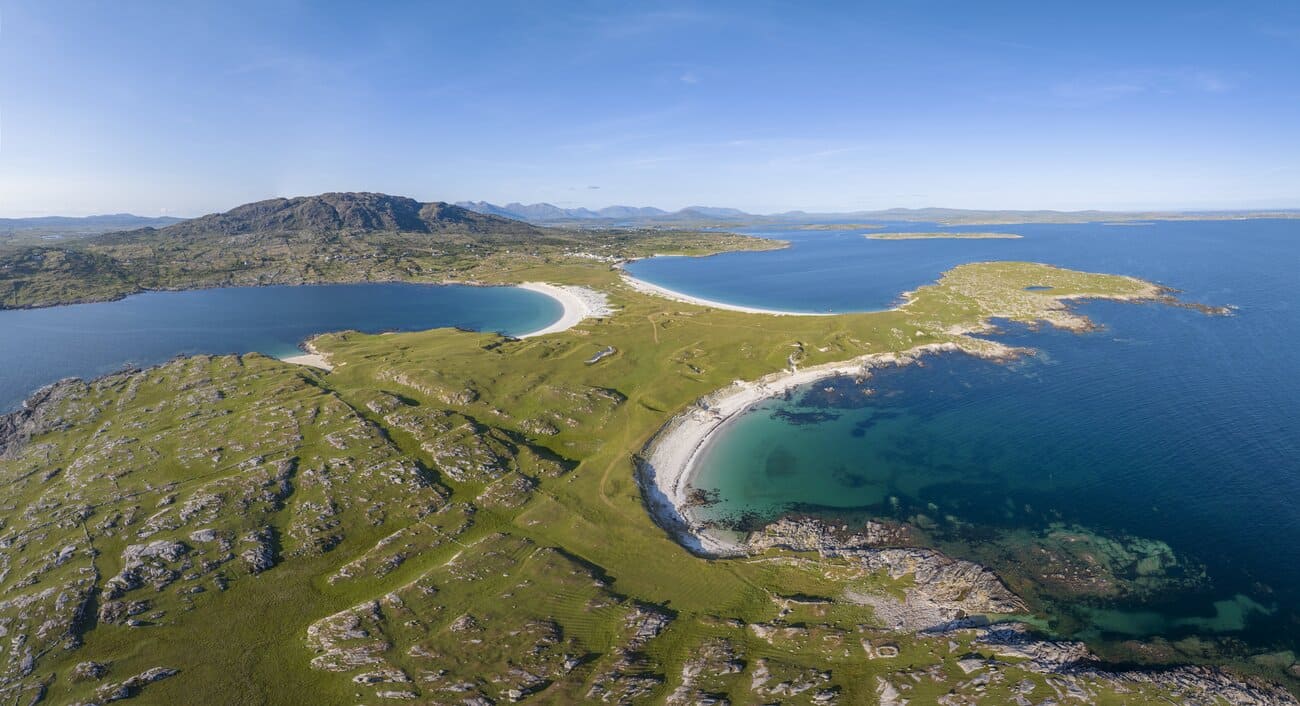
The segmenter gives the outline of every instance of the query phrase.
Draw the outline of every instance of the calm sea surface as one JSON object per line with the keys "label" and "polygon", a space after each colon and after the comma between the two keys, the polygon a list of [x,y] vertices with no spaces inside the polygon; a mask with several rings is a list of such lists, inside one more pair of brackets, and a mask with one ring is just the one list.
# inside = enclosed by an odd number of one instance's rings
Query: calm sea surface
{"label": "calm sea surface", "polygon": [[1135,225],[1034,225],[950,229],[1006,231],[1026,236],[1019,240],[871,241],[857,233],[791,232],[763,233],[794,242],[787,251],[641,261],[629,268],[637,277],[706,298],[773,308],[846,311],[879,309],[956,264],[985,260],[1032,260],[1078,269],[1134,275],[1177,288],[1185,300],[1240,307],[1231,318],[1148,304],[1088,303],[1080,308],[1106,329],[1085,335],[1008,326],[997,340],[1034,347],[1040,355],[1005,365],[958,355],[931,357],[921,366],[883,371],[860,386],[845,378],[814,383],[784,400],[770,400],[740,418],[706,450],[696,486],[719,490],[720,502],[707,511],[721,522],[799,512],[912,519],[933,530],[939,545],[1013,573],[1036,555],[1022,550],[1038,539],[1095,535],[1088,546],[1112,553],[1116,567],[1135,557],[1148,557],[1127,567],[1125,578],[1146,588],[1120,596],[1044,599],[1058,632],[1118,640],[1129,636],[1234,635],[1256,645],[1300,645],[1300,221],[1256,220]]}
{"label": "calm sea surface", "polygon": [[299,343],[315,334],[350,329],[372,332],[453,327],[518,334],[543,328],[559,318],[563,307],[550,297],[518,288],[365,283],[361,284],[235,288],[138,294],[118,301],[29,310],[0,311],[0,411],[15,409],[33,390],[67,376],[94,378],[129,365],[146,366],[161,363],[177,355],[258,352],[273,356],[294,355]]}

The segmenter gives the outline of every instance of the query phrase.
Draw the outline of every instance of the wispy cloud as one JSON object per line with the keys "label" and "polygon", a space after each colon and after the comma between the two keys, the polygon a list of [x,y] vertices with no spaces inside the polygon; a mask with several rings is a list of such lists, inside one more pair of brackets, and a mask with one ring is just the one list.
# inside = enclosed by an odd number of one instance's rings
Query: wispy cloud
{"label": "wispy cloud", "polygon": [[1222,93],[1233,89],[1236,84],[1235,77],[1220,71],[1184,68],[1180,69],[1135,69],[1086,74],[1051,85],[1050,92],[1056,97],[1068,101],[1086,104],[1103,103],[1140,95],[1188,93]]}

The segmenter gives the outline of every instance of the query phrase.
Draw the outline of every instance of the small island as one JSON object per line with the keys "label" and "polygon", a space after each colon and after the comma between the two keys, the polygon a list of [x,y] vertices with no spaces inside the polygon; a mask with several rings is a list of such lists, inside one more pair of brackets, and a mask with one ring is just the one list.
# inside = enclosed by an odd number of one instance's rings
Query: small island
{"label": "small island", "polygon": [[879,229],[887,227],[881,224],[867,223],[814,223],[810,224],[799,225],[796,230],[813,231],[837,231]]}
{"label": "small island", "polygon": [[1023,237],[1017,234],[993,232],[891,232],[887,233],[873,233],[864,235],[867,239],[888,240],[952,239],[1019,239]]}

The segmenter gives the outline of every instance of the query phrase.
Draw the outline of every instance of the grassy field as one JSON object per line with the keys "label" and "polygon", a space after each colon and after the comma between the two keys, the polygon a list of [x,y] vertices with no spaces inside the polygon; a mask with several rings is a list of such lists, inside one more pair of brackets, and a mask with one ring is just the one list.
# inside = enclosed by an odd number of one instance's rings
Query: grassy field
{"label": "grassy field", "polygon": [[[1027,263],[966,264],[914,293],[900,310],[829,317],[774,317],[707,309],[639,294],[601,262],[538,254],[475,265],[476,277],[586,285],[608,292],[618,313],[562,333],[525,340],[450,330],[388,335],[330,334],[314,342],[336,366],[329,374],[256,356],[182,359],[151,370],[68,387],[47,412],[47,427],[7,460],[1,460],[0,557],[0,693],[7,703],[26,703],[42,689],[55,704],[101,699],[132,676],[160,666],[180,672],[146,686],[127,684],[138,703],[302,704],[463,703],[466,699],[675,703],[873,703],[896,693],[914,703],[1011,703],[1017,693],[1038,701],[1076,687],[1096,704],[1142,703],[1171,695],[1155,687],[1049,674],[1013,658],[999,658],[968,631],[927,638],[889,630],[868,609],[843,598],[850,591],[902,596],[909,581],[865,572],[850,561],[777,550],[755,557],[711,561],[690,556],[649,519],[633,476],[633,454],[676,412],[724,384],[781,370],[796,343],[811,364],[947,341],[973,345],[961,332],[979,329],[992,317],[1084,327],[1064,297],[1151,298],[1156,288],[1132,278],[1080,273]],[[618,351],[594,364],[584,362],[609,345]]]}

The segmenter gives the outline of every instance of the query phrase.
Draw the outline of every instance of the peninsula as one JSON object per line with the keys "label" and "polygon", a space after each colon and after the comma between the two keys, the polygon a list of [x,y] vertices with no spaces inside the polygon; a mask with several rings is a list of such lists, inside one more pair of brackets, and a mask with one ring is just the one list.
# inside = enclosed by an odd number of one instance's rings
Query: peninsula
{"label": "peninsula", "polygon": [[[239,702],[250,692],[286,702],[307,694],[320,703],[458,702],[655,703],[747,702],[886,703],[1013,703],[1018,695],[1088,694],[1094,702],[1297,703],[1278,681],[1228,654],[1189,667],[1132,643],[1122,658],[1141,668],[1109,666],[1082,643],[1054,639],[1012,619],[1041,610],[978,563],[908,542],[906,527],[785,520],[737,537],[713,536],[689,517],[690,461],[709,433],[758,398],[837,371],[860,375],[940,350],[1002,357],[1021,353],[976,335],[1002,319],[1089,330],[1090,322],[1070,307],[1078,299],[1169,301],[1167,290],[1141,280],[1020,262],[962,264],[886,311],[828,316],[776,316],[666,298],[626,278],[612,263],[676,243],[679,252],[772,246],[772,242],[703,233],[573,233],[491,245],[491,229],[461,237],[461,260],[429,277],[468,272],[542,289],[566,303],[563,325],[520,338],[449,329],[376,335],[342,332],[315,337],[309,349],[329,370],[255,355],[182,357],[159,367],[50,386],[0,421],[0,481],[5,484],[0,614],[7,636],[0,688],[14,702],[102,703],[125,693],[154,703]],[[331,247],[362,253],[391,246],[393,232],[321,231],[289,237],[283,271],[313,272]],[[190,277],[160,247],[154,261],[173,285],[210,285],[235,275],[207,268]],[[284,242],[285,236],[254,229],[234,236],[248,243]],[[313,274],[354,276],[374,265],[357,264]],[[184,247],[185,257],[221,239],[202,235]],[[399,236],[437,250],[434,234]],[[274,273],[269,250],[250,272]],[[55,267],[32,276],[62,283]],[[145,253],[148,237],[124,238]]]}

